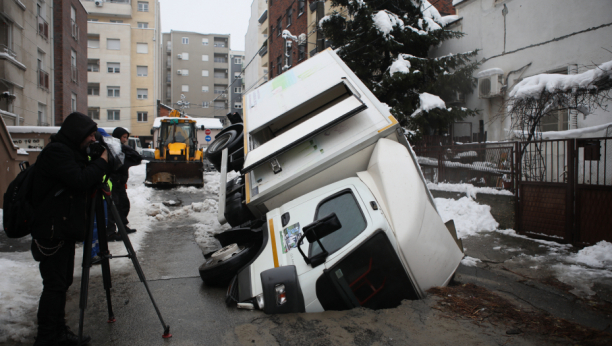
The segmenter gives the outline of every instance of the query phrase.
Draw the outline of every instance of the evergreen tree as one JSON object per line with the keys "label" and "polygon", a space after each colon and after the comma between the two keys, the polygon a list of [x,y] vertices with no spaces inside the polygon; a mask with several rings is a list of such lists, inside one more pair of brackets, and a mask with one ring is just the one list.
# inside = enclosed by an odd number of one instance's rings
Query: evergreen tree
{"label": "evergreen tree", "polygon": [[429,58],[428,53],[431,47],[435,47],[445,40],[462,37],[463,33],[443,29],[447,24],[455,20],[456,16],[440,16],[439,12],[426,0],[332,0],[334,12],[320,21],[319,25],[326,37],[343,60],[381,101],[389,105],[392,113],[399,120],[401,125],[425,134],[431,131],[445,132],[451,123],[476,114],[477,111],[455,106],[444,105],[442,100],[449,101],[455,99],[457,91],[466,94],[471,93],[476,84],[472,75],[479,63],[470,60],[476,55],[477,51],[449,55],[436,58]]}

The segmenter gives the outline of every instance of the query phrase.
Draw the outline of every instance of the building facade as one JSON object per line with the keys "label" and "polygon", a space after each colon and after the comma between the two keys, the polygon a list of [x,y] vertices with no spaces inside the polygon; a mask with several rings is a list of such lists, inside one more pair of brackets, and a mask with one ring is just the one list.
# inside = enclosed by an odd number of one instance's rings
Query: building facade
{"label": "building facade", "polygon": [[[481,85],[491,86],[484,91],[477,87],[472,94],[458,97],[458,101],[470,108],[482,110],[478,116],[463,120],[471,124],[472,133],[486,132],[488,141],[514,139],[511,120],[506,114],[505,102],[511,89],[524,78],[542,73],[569,74],[582,73],[612,59],[609,49],[609,43],[612,36],[612,13],[609,0],[592,0],[587,7],[579,1],[566,2],[563,6],[557,6],[557,2],[550,0],[536,2],[524,0],[464,0],[454,2],[459,20],[450,25],[449,29],[465,32],[465,37],[446,41],[438,48],[431,52],[432,56],[442,56],[447,54],[479,49],[476,59],[483,62],[474,76]],[[542,131],[557,131],[583,128],[612,122],[612,113],[599,109],[586,116],[570,111],[559,112],[557,116],[544,117],[541,124]],[[490,79],[485,84],[484,79]]]}
{"label": "building facade", "polygon": [[268,81],[268,31],[269,27],[268,22],[268,0],[253,0],[251,7],[251,15],[249,21],[247,32],[245,36],[245,57],[246,61],[244,75],[245,93]]}
{"label": "building facade", "polygon": [[[60,126],[69,114],[76,111],[86,114],[88,101],[87,92],[87,13],[79,0],[69,0],[65,1],[55,0],[53,4],[53,36],[54,76],[53,80],[54,94],[54,126]],[[39,83],[44,79],[46,84],[47,74],[42,69],[39,73]],[[42,121],[39,125],[48,125]]]}
{"label": "building facade", "polygon": [[[268,71],[270,80],[271,79],[281,74],[286,70],[298,64],[307,59],[307,33],[308,29],[307,12],[307,5],[305,0],[275,0],[268,3],[268,17],[269,27],[268,44],[269,66]],[[283,39],[282,34],[284,30],[288,30],[292,36],[297,37],[297,40]]]}
{"label": "building facade", "polygon": [[230,35],[224,34],[205,34],[182,31],[173,31],[163,34],[162,44],[163,56],[161,70],[163,74],[162,93],[162,103],[175,108],[179,108],[176,103],[181,100],[181,95],[185,95],[185,101],[189,103],[189,108],[184,111],[194,117],[206,117],[224,119],[226,114],[230,111],[230,96],[228,92],[232,80],[230,76]]}
{"label": "building facade", "polygon": [[245,88],[243,74],[243,67],[245,63],[245,51],[236,51],[230,50],[230,78],[231,78],[229,94],[230,94],[229,113],[238,112],[242,114],[243,103],[242,96],[245,91]]}
{"label": "building facade", "polygon": [[88,77],[88,114],[101,126],[108,127],[121,126],[127,128],[133,136],[140,136],[142,145],[146,147],[153,139],[150,133],[157,110],[157,101],[160,97],[161,72],[161,27],[158,0],[142,1],[114,0],[112,1],[82,1],[89,14],[87,35],[88,49],[87,73]]}
{"label": "building facade", "polygon": [[0,4],[0,114],[6,125],[19,125],[32,126],[53,124],[53,82],[54,78],[53,69],[53,28],[49,27],[53,20],[52,2],[31,0],[17,1],[2,0]]}

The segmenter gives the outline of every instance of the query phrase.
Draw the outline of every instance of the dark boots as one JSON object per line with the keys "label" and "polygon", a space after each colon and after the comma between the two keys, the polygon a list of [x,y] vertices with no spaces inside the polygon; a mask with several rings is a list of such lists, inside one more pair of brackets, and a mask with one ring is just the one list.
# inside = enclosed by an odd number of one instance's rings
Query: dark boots
{"label": "dark boots", "polygon": [[64,326],[58,333],[43,332],[39,330],[39,334],[36,339],[34,346],[75,346],[84,345],[88,344],[91,340],[91,336],[83,335],[81,344],[79,344],[78,339],[78,335],[72,332],[68,326]]}

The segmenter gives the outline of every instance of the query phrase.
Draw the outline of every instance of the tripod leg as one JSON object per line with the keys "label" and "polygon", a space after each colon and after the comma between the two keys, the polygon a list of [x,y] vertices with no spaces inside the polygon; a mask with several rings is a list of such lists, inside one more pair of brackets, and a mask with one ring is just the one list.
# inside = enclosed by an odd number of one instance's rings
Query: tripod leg
{"label": "tripod leg", "polygon": [[98,196],[98,192],[96,192],[93,199],[90,213],[89,228],[85,238],[85,242],[83,246],[83,253],[82,270],[81,285],[79,305],[80,311],[79,321],[78,338],[80,344],[82,340],[83,332],[84,314],[87,306],[88,290],[91,261],[92,242],[96,202],[96,197]]}
{"label": "tripod leg", "polygon": [[98,238],[100,249],[101,264],[104,287],[106,295],[108,314],[108,323],[112,323],[116,321],[113,311],[110,289],[112,287],[110,267],[109,261],[110,253],[108,249],[108,242],[106,232],[106,225],[104,211],[104,200],[102,194],[98,194],[96,212],[96,216],[98,231]]}
{"label": "tripod leg", "polygon": [[119,214],[115,205],[112,200],[109,199],[108,201],[110,209],[115,220],[120,234],[125,246],[128,253],[128,257],[131,259],[140,280],[144,285],[161,323],[164,329],[164,334],[161,336],[164,338],[169,338],[172,336],[169,332],[170,326],[165,324],[160,312],[148,286],[144,273],[140,265],[128,236],[125,226],[122,222]]}

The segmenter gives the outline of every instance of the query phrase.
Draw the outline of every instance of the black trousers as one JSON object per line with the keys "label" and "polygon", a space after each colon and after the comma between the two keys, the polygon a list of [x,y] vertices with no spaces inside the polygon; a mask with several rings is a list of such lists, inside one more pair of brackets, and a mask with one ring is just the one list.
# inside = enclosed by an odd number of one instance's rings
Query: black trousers
{"label": "black trousers", "polygon": [[75,241],[65,240],[61,241],[53,239],[43,239],[37,240],[33,239],[31,249],[34,259],[39,262],[39,268],[43,282],[43,291],[39,302],[39,306],[37,315],[38,321],[38,338],[45,340],[53,340],[56,336],[65,326],[65,316],[66,294],[73,281],[74,262],[75,252]]}
{"label": "black trousers", "polygon": [[[113,183],[112,198],[115,205],[120,216],[122,224],[123,223],[125,227],[129,222],[127,218],[130,210],[130,201],[127,195],[127,192],[124,185],[117,183]],[[108,216],[109,220],[107,228],[107,234],[111,234],[117,231],[116,222],[110,210]]]}

